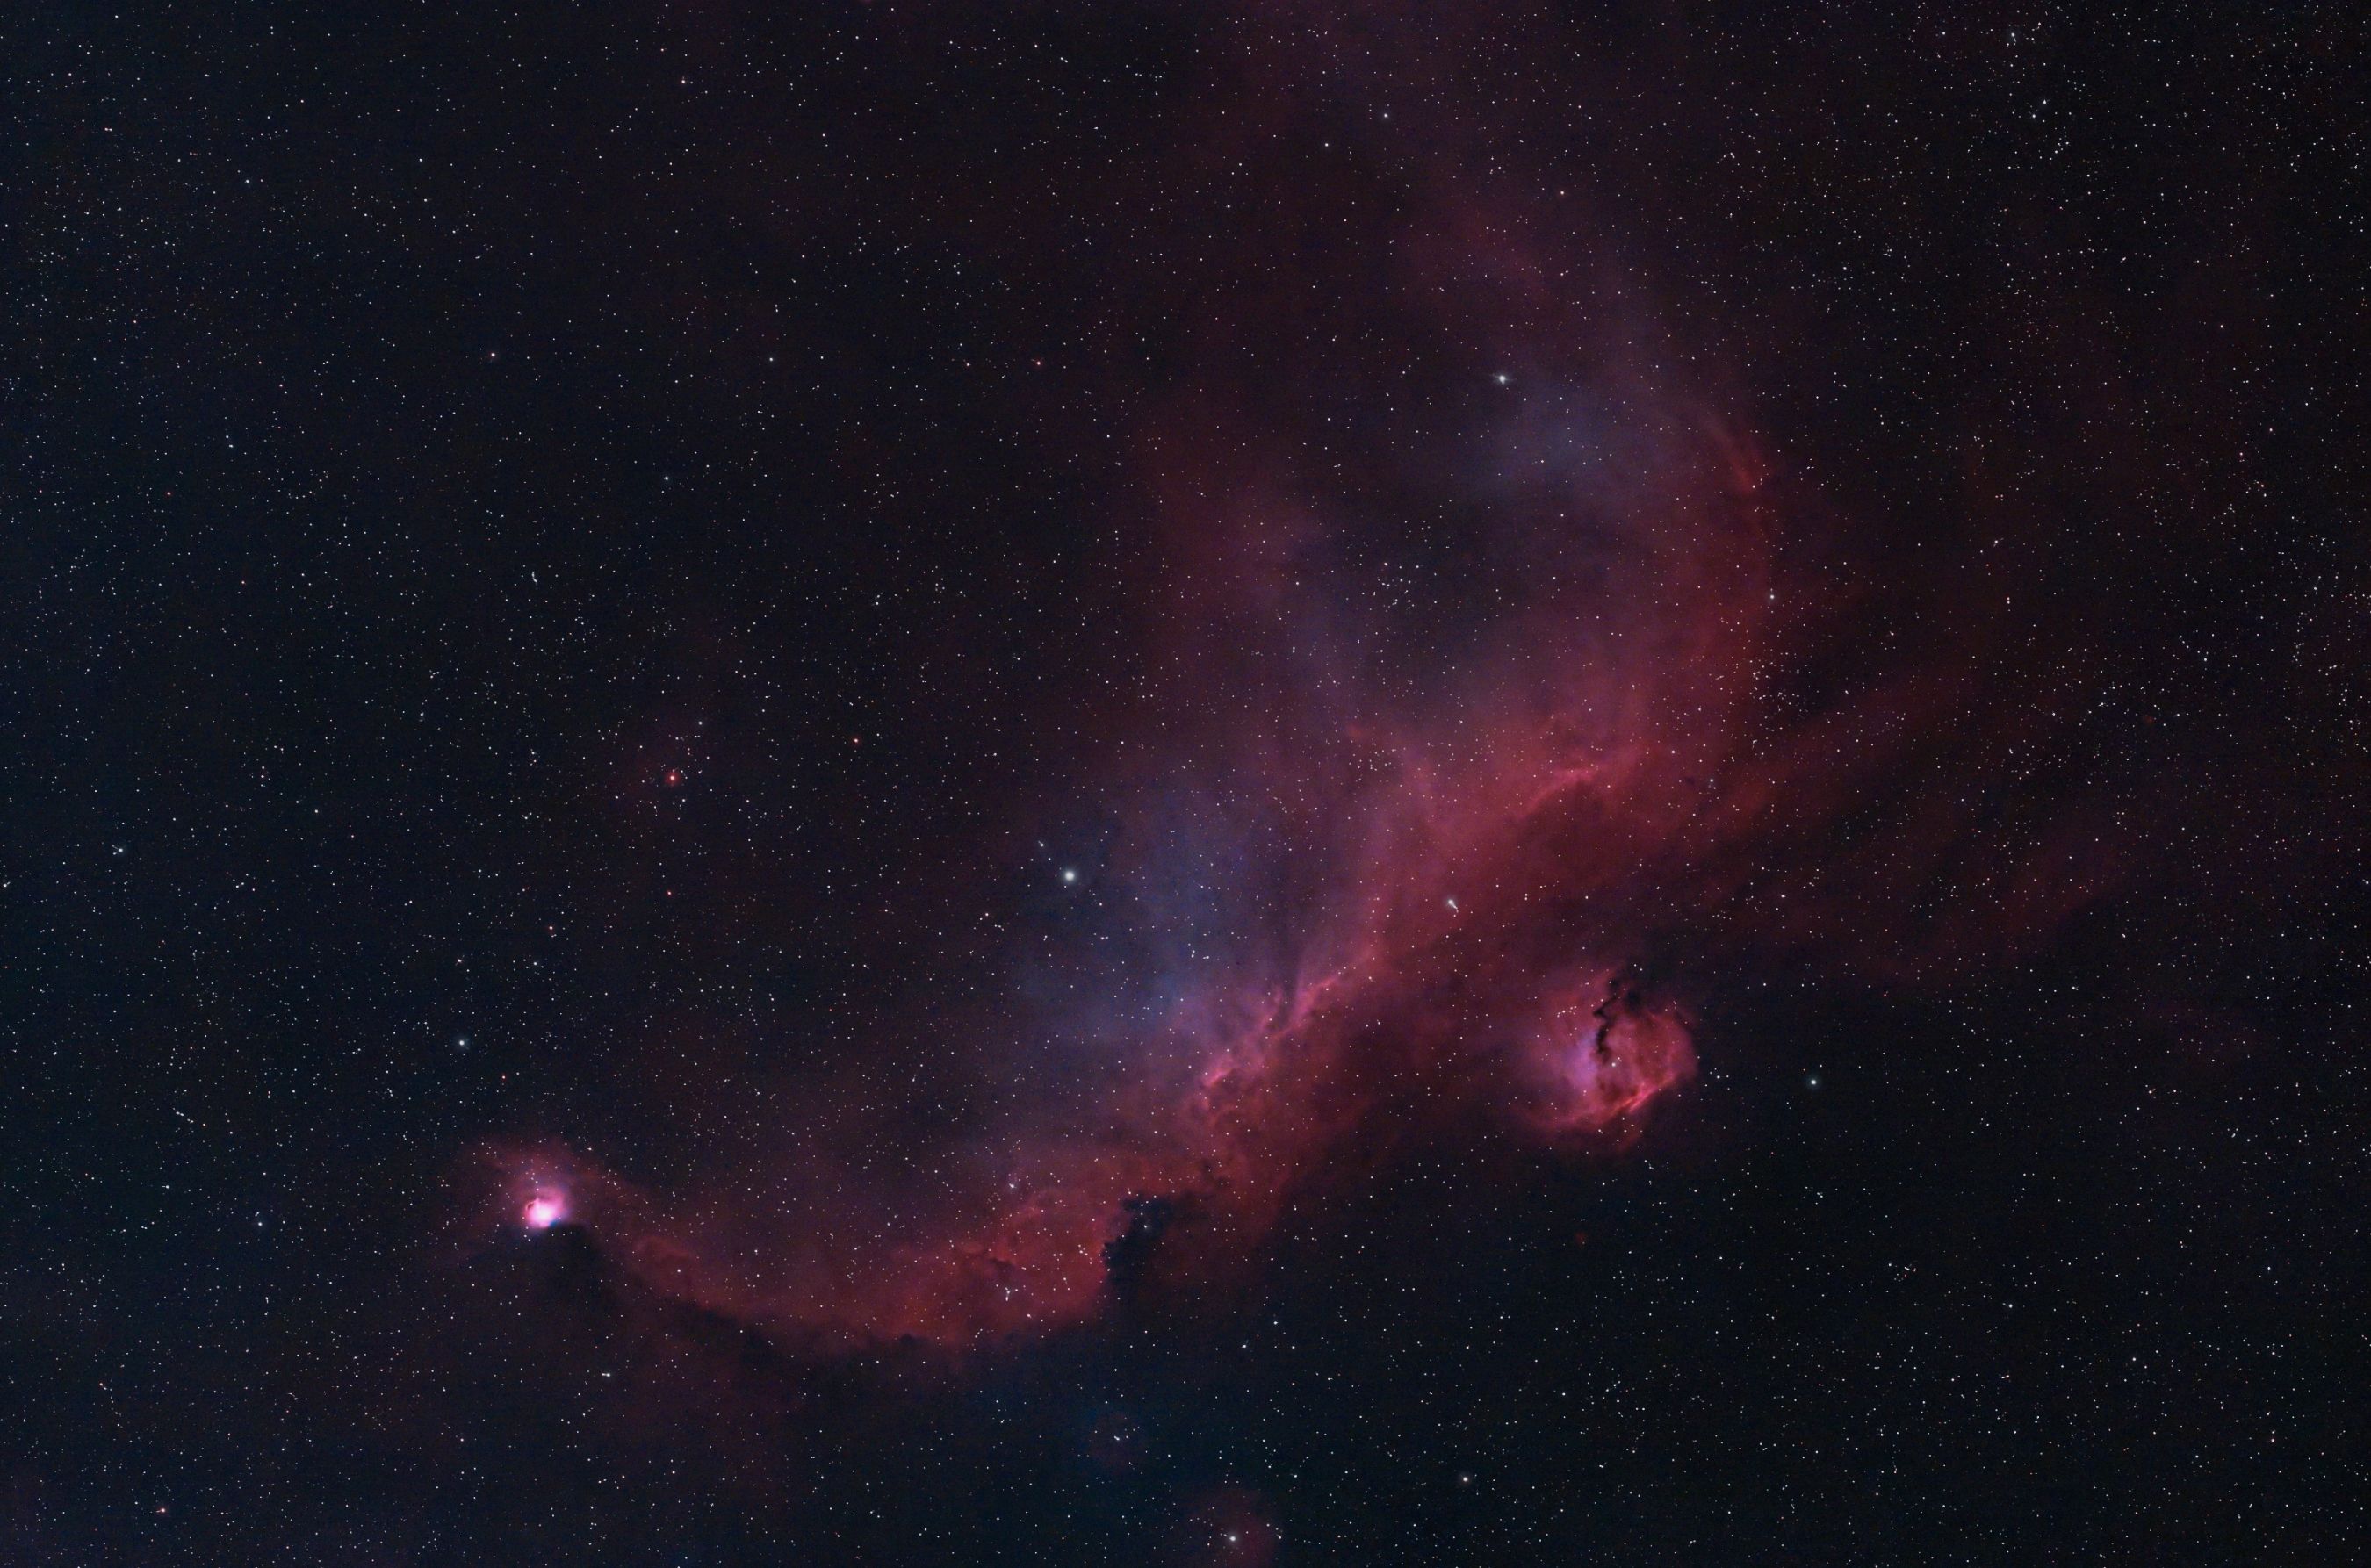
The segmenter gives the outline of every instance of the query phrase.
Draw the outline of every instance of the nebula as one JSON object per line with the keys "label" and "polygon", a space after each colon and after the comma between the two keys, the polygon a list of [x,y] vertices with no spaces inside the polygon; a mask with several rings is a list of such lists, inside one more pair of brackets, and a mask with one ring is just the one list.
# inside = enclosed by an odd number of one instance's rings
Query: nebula
{"label": "nebula", "polygon": [[2371,1078],[2371,395],[2362,6],[1801,6],[1224,0],[280,7],[209,29],[180,6],[12,9],[5,456],[0,933],[6,1161],[0,1279],[0,1568],[177,1563],[711,1567],[2345,1561],[2360,1531]]}
{"label": "nebula", "polygon": [[[894,1148],[852,1107],[882,1098],[857,1042],[855,1078],[798,1095],[781,1142],[670,1198],[545,1144],[482,1150],[505,1217],[563,1190],[567,1217],[653,1288],[746,1321],[846,1344],[910,1339],[964,1347],[1220,1287],[1248,1265],[1297,1196],[1382,1167],[1406,1143],[1455,1125],[1582,1158],[1618,1157],[1696,1070],[1700,1032],[1683,973],[1691,948],[1741,944],[1900,982],[1981,963],[2080,909],[2116,871],[2111,846],[2077,827],[2030,837],[1948,775],[1992,775],[2049,716],[1968,651],[1855,663],[1875,673],[1826,691],[1816,674],[1867,617],[1826,547],[1829,503],[1774,458],[1643,284],[1529,192],[1422,176],[1461,156],[1454,144],[1416,149],[1379,121],[1377,156],[1406,167],[1405,201],[1347,209],[1365,229],[1330,253],[1373,255],[1356,294],[1336,294],[1255,263],[1290,247],[1323,192],[1271,191],[1186,318],[1162,387],[1129,414],[1109,496],[1124,659],[1080,722],[1104,739],[1074,801],[1014,804],[1010,864],[1069,902],[990,981],[1013,1005],[944,1015],[945,1057],[996,1091],[968,1118]],[[1082,870],[1063,824],[1083,813],[1108,824]],[[734,1195],[789,1187],[806,1193],[779,1219]]]}
{"label": "nebula", "polygon": [[[1135,958],[1104,973],[1125,996],[1076,997],[1037,1017],[1104,1043],[1101,1063],[950,1154],[940,1192],[872,1229],[878,1245],[759,1239],[760,1266],[723,1265],[658,1216],[667,1207],[570,1152],[487,1149],[511,1213],[569,1215],[653,1287],[742,1318],[847,1343],[908,1338],[962,1346],[1071,1322],[1152,1290],[1188,1294],[1241,1268],[1299,1192],[1386,1162],[1394,1145],[1443,1122],[1479,1119],[1506,1139],[1616,1151],[1695,1069],[1687,1008],[1642,962],[1674,910],[1718,883],[1703,874],[1772,782],[1742,763],[1760,655],[1780,622],[1770,515],[1750,444],[1704,410],[1626,378],[1620,398],[1579,380],[1544,394],[1554,411],[1511,405],[1453,444],[1448,485],[1490,493],[1488,514],[1423,571],[1363,559],[1362,504],[1325,494],[1259,442],[1148,433],[1139,458],[1171,562],[1148,588],[1151,733],[1117,746],[1105,789],[1120,824],[1095,880]],[[1192,423],[1184,407],[1157,422],[1167,432]]]}

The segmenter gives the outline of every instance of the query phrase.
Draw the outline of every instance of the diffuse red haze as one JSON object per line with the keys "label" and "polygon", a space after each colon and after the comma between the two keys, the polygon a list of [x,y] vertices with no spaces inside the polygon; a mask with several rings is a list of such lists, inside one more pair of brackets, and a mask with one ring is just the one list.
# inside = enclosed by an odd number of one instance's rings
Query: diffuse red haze
{"label": "diffuse red haze", "polygon": [[[1787,761],[1762,747],[1754,714],[1786,603],[1775,575],[1766,462],[1731,424],[1667,384],[1638,350],[1584,355],[1568,345],[1612,340],[1619,300],[1567,301],[1548,281],[1572,272],[1515,239],[1521,225],[1458,205],[1407,237],[1373,363],[1312,364],[1246,381],[1241,321],[1217,311],[1182,393],[1142,417],[1130,449],[1151,570],[1140,571],[1141,663],[1110,782],[1124,830],[1106,879],[1160,927],[1194,856],[1220,934],[1162,939],[1185,952],[1161,1018],[1115,1026],[1116,1068],[1074,1108],[968,1139],[943,1188],[857,1239],[737,1234],[730,1259],[700,1245],[712,1207],[671,1227],[660,1201],[573,1202],[577,1223],[653,1286],[748,1319],[855,1340],[913,1336],[955,1345],[1079,1320],[1152,1276],[1213,1276],[1252,1257],[1296,1193],[1382,1161],[1395,1142],[1454,1119],[1549,1143],[1618,1147],[1696,1065],[1684,1003],[1640,966],[1677,912],[1737,892],[1735,839],[1756,832]],[[1481,400],[1448,421],[1393,412],[1410,352],[1466,369]],[[1351,377],[1369,386],[1373,427],[1346,437],[1274,389]],[[492,1151],[516,1215],[549,1152]],[[1495,315],[1503,352],[1474,349],[1474,320]],[[1403,352],[1392,330],[1438,340]]]}
{"label": "diffuse red haze", "polygon": [[[1148,1066],[1114,1083],[1078,1130],[1015,1129],[1005,1161],[972,1163],[975,1190],[953,1194],[893,1243],[789,1269],[760,1288],[671,1241],[640,1200],[584,1218],[603,1244],[655,1286],[745,1317],[853,1340],[911,1336],[954,1345],[1056,1326],[1098,1310],[1151,1257],[1164,1276],[1224,1271],[1250,1256],[1297,1191],[1381,1159],[1394,1140],[1446,1116],[1493,1118],[1510,1136],[1617,1146],[1695,1064],[1680,999],[1659,994],[1633,971],[1634,930],[1667,897],[1671,868],[1719,837],[1724,810],[1702,775],[1717,766],[1750,675],[1769,594],[1749,498],[1724,489],[1711,444],[1703,468],[1660,491],[1670,518],[1626,541],[1619,613],[1599,611],[1565,591],[1496,617],[1452,682],[1398,705],[1359,689],[1382,683],[1330,648],[1284,650],[1246,686],[1254,701],[1212,721],[1203,753],[1301,830],[1320,871],[1295,914],[1292,945],[1205,976],[1175,1009],[1165,1033],[1186,1038],[1190,1071]],[[1219,635],[1295,637],[1255,603],[1266,629],[1247,631],[1242,602],[1199,619]],[[1263,679],[1295,686],[1315,672],[1340,696],[1319,703],[1257,690]],[[1120,875],[1151,883],[1171,870],[1149,849]],[[1272,588],[1256,573],[1233,580],[1262,599]],[[549,1158],[496,1154],[524,1173]]]}
{"label": "diffuse red haze", "polygon": [[[1059,1324],[1091,1312],[1109,1295],[1120,1249],[1174,1225],[1175,1244],[1200,1265],[1222,1268],[1252,1251],[1295,1191],[1333,1164],[1376,1159],[1380,1146],[1450,1106],[1497,1108],[1513,1132],[1547,1138],[1621,1136],[1694,1066],[1688,1032],[1674,1004],[1646,996],[1602,963],[1534,973],[1532,957],[1568,945],[1574,914],[1535,887],[1507,883],[1432,896],[1366,928],[1331,967],[1256,999],[1252,1021],[1230,1037],[1209,1042],[1199,1070],[1175,1090],[1116,1095],[1097,1135],[1027,1138],[1001,1188],[985,1194],[984,1218],[756,1298],[650,1228],[639,1199],[586,1214],[584,1222],[652,1285],[725,1309],[856,1338],[915,1336],[954,1344]],[[1516,838],[1541,833],[1563,813],[1556,797],[1508,824]],[[526,1223],[564,1199],[549,1177],[537,1174]],[[500,1153],[521,1171],[550,1170],[551,1158]]]}

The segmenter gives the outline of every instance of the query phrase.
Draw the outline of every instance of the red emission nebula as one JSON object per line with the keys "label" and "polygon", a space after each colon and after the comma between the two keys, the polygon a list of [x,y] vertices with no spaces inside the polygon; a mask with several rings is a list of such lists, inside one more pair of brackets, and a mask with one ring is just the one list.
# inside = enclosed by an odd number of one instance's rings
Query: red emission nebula
{"label": "red emission nebula", "polygon": [[[1307,639],[1271,570],[1287,524],[1256,521],[1236,534],[1177,524],[1197,559],[1179,570],[1209,643],[1175,650],[1180,670],[1281,641],[1266,680],[1328,694],[1318,701],[1265,703],[1197,742],[1228,777],[1303,819],[1324,886],[1294,947],[1208,977],[1172,1005],[1142,1077],[1109,1085],[1084,1130],[1017,1129],[1000,1167],[978,1162],[977,1192],[953,1194],[920,1239],[817,1261],[758,1289],[664,1219],[660,1205],[576,1155],[549,1147],[490,1149],[503,1214],[547,1227],[563,1211],[652,1286],[738,1316],[853,1341],[909,1336],[956,1345],[1059,1325],[1097,1310],[1128,1240],[1160,1235],[1159,1269],[1206,1278],[1250,1257],[1294,1193],[1322,1174],[1377,1159],[1400,1130],[1481,1111],[1513,1136],[1616,1148],[1696,1066],[1683,999],[1652,991],[1634,974],[1627,923],[1668,895],[1670,869],[1719,841],[1766,785],[1708,786],[1746,699],[1774,602],[1754,495],[1721,454],[1736,444],[1706,425],[1697,468],[1661,465],[1660,516],[1612,517],[1625,580],[1619,617],[1552,594],[1497,617],[1453,680],[1409,703],[1359,691],[1353,657]],[[1273,520],[1282,503],[1246,493],[1243,514]],[[1566,503],[1550,478],[1533,503]]]}
{"label": "red emission nebula", "polygon": [[[1698,1020],[1661,959],[1704,933],[1775,951],[1810,946],[1891,976],[1967,961],[2084,897],[2098,869],[2030,844],[1985,866],[1995,917],[1965,929],[1908,901],[1965,849],[1965,824],[1920,810],[1839,836],[1842,802],[1953,714],[1949,679],[1910,671],[1809,717],[1771,700],[1774,674],[1839,604],[1810,570],[1819,510],[1706,395],[1673,386],[1637,308],[1616,297],[1577,303],[1545,282],[1575,270],[1514,220],[1459,202],[1420,218],[1395,250],[1403,301],[1457,300],[1458,320],[1421,303],[1394,319],[1438,363],[1463,363],[1476,389],[1450,434],[1392,422],[1335,444],[1242,377],[1211,369],[1138,421],[1128,459],[1153,568],[1136,572],[1141,699],[1116,729],[1105,790],[1123,827],[1097,882],[1167,949],[1154,1008],[1103,1020],[1110,1064],[1084,1092],[966,1136],[929,1193],[885,1199],[836,1168],[827,1112],[797,1156],[819,1185],[887,1209],[882,1223],[824,1229],[793,1216],[770,1232],[726,1192],[667,1197],[549,1143],[485,1147],[471,1167],[485,1227],[572,1225],[652,1290],[786,1334],[846,1345],[912,1339],[962,1348],[1079,1321],[1148,1282],[1176,1297],[1238,1278],[1299,1193],[1353,1180],[1428,1129],[1486,1127],[1489,1136],[1615,1159],[1696,1070]],[[1966,711],[1954,744],[2002,739]],[[1210,326],[1220,366],[1247,327]],[[1188,917],[1187,882],[1209,894]]]}
{"label": "red emission nebula", "polygon": [[2361,1350],[2371,1298],[2371,208],[2361,190],[2371,6],[1588,6],[1486,0],[863,0],[573,4],[240,8],[241,28],[193,29],[187,6],[29,6],[14,143],[0,531],[8,806],[0,837],[0,1567],[781,1568],[2346,1561],[2371,1509]]}

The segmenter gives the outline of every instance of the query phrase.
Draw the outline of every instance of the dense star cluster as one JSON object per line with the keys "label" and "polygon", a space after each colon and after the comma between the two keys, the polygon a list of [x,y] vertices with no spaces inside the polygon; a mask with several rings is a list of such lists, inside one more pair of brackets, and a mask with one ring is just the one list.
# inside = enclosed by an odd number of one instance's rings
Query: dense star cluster
{"label": "dense star cluster", "polygon": [[2371,1522],[2360,1444],[2371,1172],[2371,726],[2360,21],[2347,7],[1431,6],[1336,0],[188,8],[100,15],[42,0],[23,17],[7,109],[0,851],[0,1564],[763,1565],[2340,1562]]}

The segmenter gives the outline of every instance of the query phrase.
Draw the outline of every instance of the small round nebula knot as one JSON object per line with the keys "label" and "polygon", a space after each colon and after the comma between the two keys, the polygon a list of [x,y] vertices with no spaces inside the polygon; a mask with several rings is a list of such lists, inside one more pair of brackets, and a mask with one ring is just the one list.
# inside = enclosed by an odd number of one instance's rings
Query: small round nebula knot
{"label": "small round nebula knot", "polygon": [[567,1217],[567,1205],[562,1195],[550,1192],[538,1192],[526,1205],[522,1213],[523,1223],[530,1229],[538,1230],[549,1229]]}
{"label": "small round nebula knot", "polygon": [[1660,1093],[1694,1075],[1694,1058],[1687,1029],[1673,1012],[1651,1008],[1618,976],[1601,985],[1573,989],[1552,1009],[1548,1023],[1538,1043],[1544,1061],[1546,1094],[1541,1118],[1551,1131],[1594,1131],[1635,1116]]}

